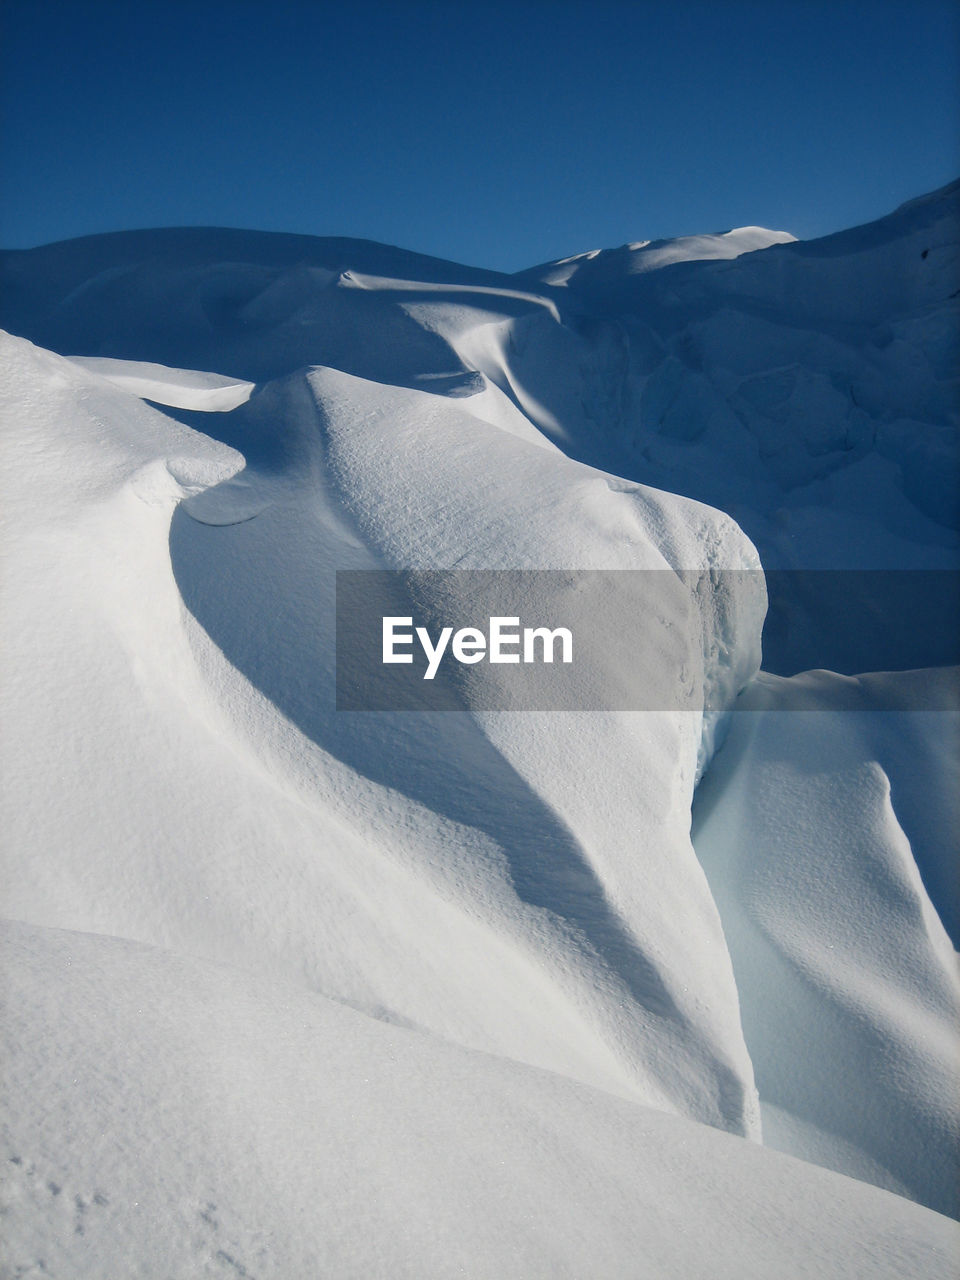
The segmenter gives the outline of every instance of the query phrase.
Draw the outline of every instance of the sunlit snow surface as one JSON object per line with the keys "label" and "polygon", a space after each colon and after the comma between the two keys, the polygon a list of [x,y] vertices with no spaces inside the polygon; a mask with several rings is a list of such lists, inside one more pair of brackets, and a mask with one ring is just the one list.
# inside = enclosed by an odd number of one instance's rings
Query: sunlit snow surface
{"label": "sunlit snow surface", "polygon": [[[862,676],[877,643],[878,577],[853,578],[842,640],[850,671],[757,676],[765,601],[759,567],[839,571],[956,569],[956,191],[947,189],[866,227],[810,244],[758,228],[589,254],[509,278],[363,242],[210,230],[125,233],[4,255],[2,281],[4,432],[4,1079],[12,1104],[3,1134],[5,1263],[10,1275],[331,1277],[946,1276],[955,1273],[958,1107],[956,838],[959,753],[955,673],[941,668]],[[334,694],[334,571],[393,568],[702,570],[698,593],[675,588],[690,639],[636,656],[641,678],[708,686],[721,716],[686,712],[337,712]],[[780,665],[822,643],[828,619],[807,586],[778,599]],[[897,641],[897,666],[921,668],[946,611],[934,600]],[[729,570],[751,570],[756,590],[731,591]]]}

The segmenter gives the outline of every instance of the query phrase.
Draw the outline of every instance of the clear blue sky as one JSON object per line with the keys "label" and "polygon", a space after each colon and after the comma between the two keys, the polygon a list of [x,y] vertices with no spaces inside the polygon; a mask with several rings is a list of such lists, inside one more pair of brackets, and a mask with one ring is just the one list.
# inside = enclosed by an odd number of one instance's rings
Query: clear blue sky
{"label": "clear blue sky", "polygon": [[709,3],[542,0],[431,3],[426,0],[123,0],[2,0],[0,148],[0,245],[22,247],[97,231],[165,225],[224,225],[370,238],[470,263],[510,270],[594,247],[757,223],[811,237],[871,219],[960,175],[960,6],[953,0],[715,0]]}

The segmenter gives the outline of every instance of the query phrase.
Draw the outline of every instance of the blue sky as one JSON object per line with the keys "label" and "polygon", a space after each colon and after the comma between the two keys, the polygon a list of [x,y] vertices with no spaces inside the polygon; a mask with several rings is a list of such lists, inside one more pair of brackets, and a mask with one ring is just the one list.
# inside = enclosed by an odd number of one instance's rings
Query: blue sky
{"label": "blue sky", "polygon": [[490,0],[486,3],[373,0],[164,0],[3,0],[0,76],[0,244],[21,247],[93,232],[162,225],[224,225],[370,238],[507,271],[594,247],[757,223],[812,237],[871,219],[960,175],[960,6],[952,0],[723,0],[669,5],[611,0]]}

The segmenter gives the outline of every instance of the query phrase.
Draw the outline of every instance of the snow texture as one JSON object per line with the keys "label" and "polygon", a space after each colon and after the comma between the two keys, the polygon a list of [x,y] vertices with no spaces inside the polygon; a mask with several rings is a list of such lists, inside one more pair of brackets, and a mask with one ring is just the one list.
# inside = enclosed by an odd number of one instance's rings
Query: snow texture
{"label": "snow texture", "polygon": [[[508,277],[365,242],[200,229],[121,233],[2,255],[4,504],[3,965],[5,1083],[14,1101],[3,1130],[6,1273],[17,1275],[457,1276],[949,1276],[957,1267],[958,1005],[955,870],[960,729],[952,659],[948,587],[958,566],[956,504],[957,187],[947,188],[866,227],[805,244],[761,227],[587,254]],[[608,711],[341,712],[335,706],[336,569],[656,569],[671,585],[649,614],[643,654],[608,659]],[[931,575],[891,648],[898,670],[869,675],[893,569]],[[709,710],[617,711],[617,683],[635,679],[700,693]],[[843,656],[847,674],[808,670],[825,644]]]}

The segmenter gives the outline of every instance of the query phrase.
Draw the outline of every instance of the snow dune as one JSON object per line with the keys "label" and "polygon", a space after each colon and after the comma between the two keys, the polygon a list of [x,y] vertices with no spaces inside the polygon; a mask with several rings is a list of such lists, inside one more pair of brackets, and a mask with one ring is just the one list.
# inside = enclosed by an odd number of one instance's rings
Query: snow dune
{"label": "snow dune", "polygon": [[[957,569],[951,509],[954,190],[933,194],[870,226],[811,244],[749,228],[580,257],[510,278],[363,242],[210,230],[125,233],[4,255],[4,1001],[8,1080],[19,1101],[2,1132],[10,1273],[466,1276],[952,1276],[958,1261],[955,676],[945,670],[873,674],[756,674],[767,663],[834,648],[862,673],[882,618],[875,577],[853,575],[845,611],[771,573],[775,621],[760,649],[766,603],[762,566],[808,570]],[[639,591],[641,651],[601,650],[607,710],[413,713],[336,710],[335,571],[347,569],[657,570],[658,597]],[[619,711],[619,691],[641,682],[681,692],[673,710]],[[437,579],[424,605],[438,615],[462,604],[453,579]],[[915,628],[948,632],[941,600],[917,598]],[[904,630],[895,653],[902,667],[921,646]]]}
{"label": "snow dune", "polygon": [[[313,987],[483,1049],[556,1069],[739,1132],[756,1129],[756,1106],[720,924],[689,841],[689,806],[701,745],[700,718],[685,712],[584,723],[583,715],[492,718],[341,715],[334,708],[333,569],[462,559],[468,545],[483,566],[568,564],[666,563],[651,536],[686,564],[703,550],[703,521],[726,533],[729,559],[753,555],[736,528],[717,513],[641,491],[611,495],[602,477],[463,414],[440,396],[378,387],[327,369],[274,383],[229,416],[238,445],[256,433],[268,448],[233,479],[173,505],[198,476],[236,471],[241,454],[191,432],[68,364],[8,339],[12,389],[32,406],[27,465],[51,452],[65,418],[100,499],[90,510],[68,457],[46,481],[57,497],[35,508],[36,487],[26,484],[9,536],[23,551],[10,596],[31,613],[18,719],[31,731],[12,792],[8,906],[19,919],[106,932],[307,977]],[[585,732],[605,754],[623,828],[597,813],[579,763]],[[730,700],[759,661],[757,613],[737,666],[709,675]],[[672,888],[653,899],[628,873],[638,843]],[[27,786],[45,757],[60,759],[57,806]],[[496,452],[512,477],[478,490],[476,476]],[[172,848],[178,850],[173,894],[156,891]],[[704,664],[699,627],[691,650],[662,660]],[[631,793],[638,770],[657,780],[651,794]],[[424,921],[412,950],[403,919]],[[60,526],[62,549],[52,564],[43,561]],[[373,887],[384,874],[395,882],[384,902]],[[414,475],[419,496],[412,523],[406,515]],[[452,505],[458,514],[445,543],[442,521]],[[36,647],[42,631],[46,658],[36,674]],[[80,737],[65,748],[64,718]],[[95,752],[82,745],[91,732],[104,740]],[[298,761],[292,775],[273,753]]]}

